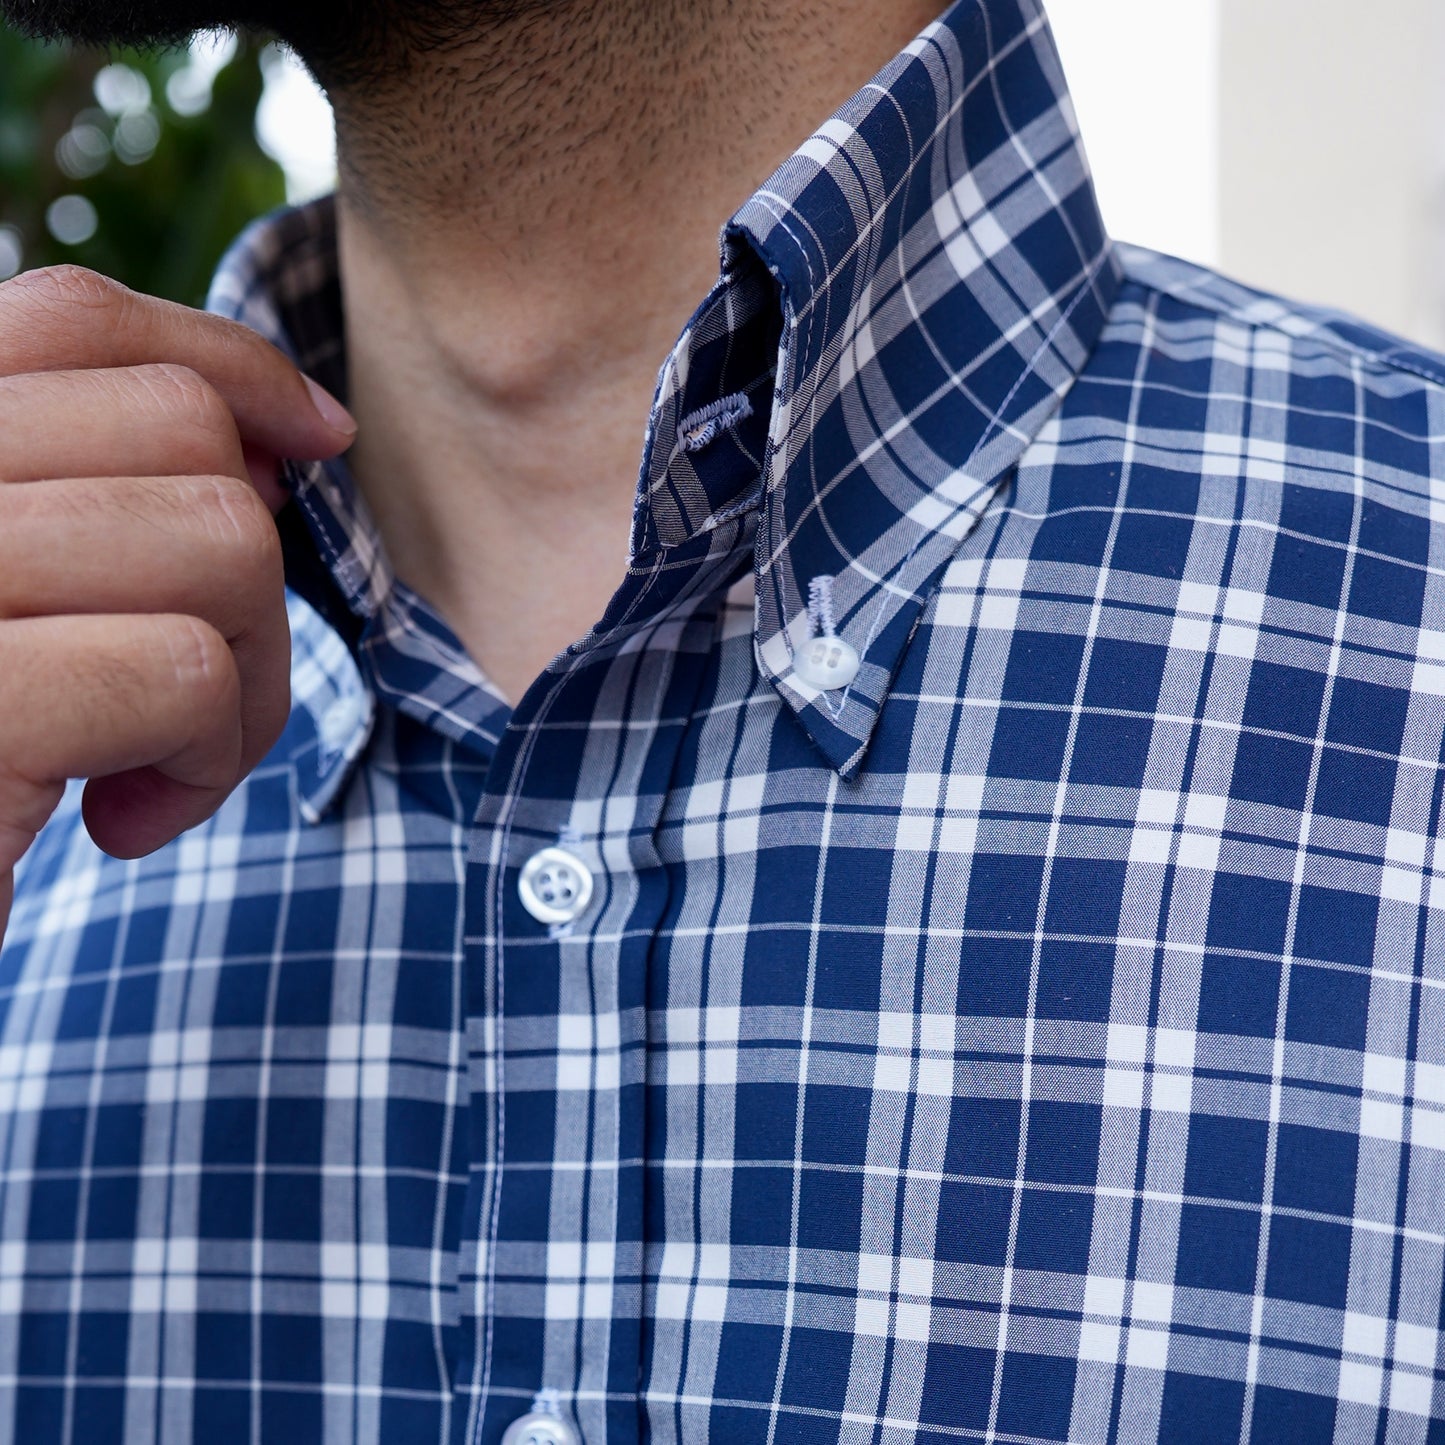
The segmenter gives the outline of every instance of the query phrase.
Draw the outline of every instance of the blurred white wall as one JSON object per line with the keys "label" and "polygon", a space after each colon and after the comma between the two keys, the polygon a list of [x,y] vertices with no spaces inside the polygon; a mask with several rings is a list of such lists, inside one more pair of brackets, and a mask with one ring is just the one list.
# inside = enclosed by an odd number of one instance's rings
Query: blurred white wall
{"label": "blurred white wall", "polygon": [[1273,290],[1339,306],[1438,348],[1445,344],[1445,309],[1441,303],[1442,162],[1445,158],[1445,108],[1440,98],[1445,71],[1445,5],[1436,0],[1221,0],[1220,202],[1223,268]]}
{"label": "blurred white wall", "polygon": [[1117,236],[1208,263],[1264,289],[1349,310],[1388,329],[1445,349],[1445,2],[1436,0],[1045,0],[1075,98],[1106,221]]}
{"label": "blurred white wall", "polygon": [[1106,224],[1115,236],[1214,265],[1220,256],[1219,169],[1219,0],[1045,0],[1093,169]]}

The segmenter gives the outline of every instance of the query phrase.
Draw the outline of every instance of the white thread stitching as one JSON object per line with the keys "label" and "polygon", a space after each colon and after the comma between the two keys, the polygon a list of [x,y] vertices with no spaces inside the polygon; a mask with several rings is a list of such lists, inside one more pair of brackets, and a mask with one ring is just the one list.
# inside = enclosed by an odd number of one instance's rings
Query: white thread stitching
{"label": "white thread stitching", "polygon": [[815,633],[827,638],[836,638],[836,622],[833,597],[834,578],[828,574],[810,579],[808,613]]}
{"label": "white thread stitching", "polygon": [[689,414],[679,422],[678,430],[682,449],[689,454],[699,452],[717,438],[723,431],[732,429],[753,415],[753,407],[745,393],[736,393],[722,398]]}

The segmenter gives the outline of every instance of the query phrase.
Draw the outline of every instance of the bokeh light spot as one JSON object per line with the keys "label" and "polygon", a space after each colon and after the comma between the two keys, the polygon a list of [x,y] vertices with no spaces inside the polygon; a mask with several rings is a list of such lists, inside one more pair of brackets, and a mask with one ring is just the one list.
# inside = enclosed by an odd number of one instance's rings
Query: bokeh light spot
{"label": "bokeh light spot", "polygon": [[126,165],[137,165],[149,160],[154,153],[161,137],[161,126],[153,110],[124,115],[116,124],[113,140],[116,155]]}
{"label": "bokeh light spot", "polygon": [[56,145],[56,161],[63,173],[71,179],[84,179],[98,174],[108,163],[111,152],[111,143],[105,132],[98,126],[85,121],[77,121]]}
{"label": "bokeh light spot", "polygon": [[151,87],[145,76],[133,67],[120,63],[116,63],[103,67],[96,75],[93,88],[96,100],[109,115],[119,117],[147,110],[151,103]]}
{"label": "bokeh light spot", "polygon": [[23,251],[21,235],[15,227],[0,224],[0,281],[7,280],[18,273],[23,263]]}
{"label": "bokeh light spot", "polygon": [[61,197],[51,204],[46,213],[46,223],[51,235],[60,243],[66,245],[79,245],[91,239],[95,234],[98,227],[98,214],[93,203],[82,195],[71,194]]}

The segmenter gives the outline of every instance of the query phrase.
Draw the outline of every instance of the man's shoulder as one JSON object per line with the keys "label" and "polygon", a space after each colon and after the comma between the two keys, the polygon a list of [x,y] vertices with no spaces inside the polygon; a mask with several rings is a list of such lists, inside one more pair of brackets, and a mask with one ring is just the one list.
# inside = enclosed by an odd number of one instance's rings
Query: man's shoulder
{"label": "man's shoulder", "polygon": [[1164,308],[1163,319],[1177,323],[1189,310],[1248,337],[1281,367],[1292,361],[1301,369],[1323,374],[1334,368],[1344,375],[1396,376],[1401,394],[1445,395],[1445,355],[1375,326],[1344,311],[1298,301],[1246,285],[1214,269],[1142,247],[1118,243],[1116,249],[1126,284],[1120,299],[1123,310],[1138,305],[1140,293],[1154,298]]}
{"label": "man's shoulder", "polygon": [[1112,475],[1149,474],[1151,486],[1126,489],[1112,504],[1127,508],[1153,497],[1169,510],[1328,542],[1345,550],[1402,554],[1415,565],[1434,553],[1445,516],[1445,356],[1337,310],[1298,302],[1241,284],[1212,269],[1141,248],[1116,246],[1122,281],[1095,349],[1023,465],[1060,461],[1101,469],[1091,474],[1099,487]]}

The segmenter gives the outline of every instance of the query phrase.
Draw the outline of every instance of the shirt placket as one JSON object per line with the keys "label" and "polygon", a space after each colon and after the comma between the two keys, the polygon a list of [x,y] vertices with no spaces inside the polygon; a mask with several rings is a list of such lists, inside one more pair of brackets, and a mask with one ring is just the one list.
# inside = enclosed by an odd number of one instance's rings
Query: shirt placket
{"label": "shirt placket", "polygon": [[[533,689],[518,710],[495,760],[477,819],[468,867],[466,965],[470,994],[471,1168],[462,1244],[458,1440],[494,1442],[540,1392],[553,1392],[586,1440],[624,1440],[637,1436],[643,1280],[647,970],[669,886],[654,840],[683,738],[710,669],[725,582],[751,554],[751,526],[738,524],[731,547],[709,547],[698,564],[718,585],[660,608]],[[591,896],[568,922],[538,918],[526,905],[542,892],[557,915],[576,904],[579,879]]]}
{"label": "shirt placket", "polygon": [[662,372],[643,459],[628,573],[596,631],[541,677],[521,700],[498,747],[475,823],[467,871],[465,936],[470,1082],[470,1167],[459,1264],[460,1306],[453,1440],[491,1444],[532,1405],[559,1411],[587,1441],[636,1439],[643,1341],[647,969],[671,887],[654,840],[700,693],[716,670],[718,622],[730,583],[752,568],[779,320],[772,281],[750,258],[738,257],[697,312]]}

